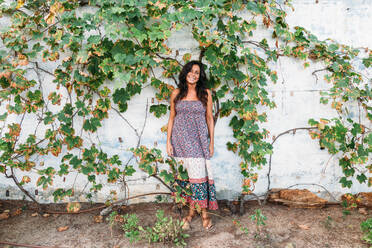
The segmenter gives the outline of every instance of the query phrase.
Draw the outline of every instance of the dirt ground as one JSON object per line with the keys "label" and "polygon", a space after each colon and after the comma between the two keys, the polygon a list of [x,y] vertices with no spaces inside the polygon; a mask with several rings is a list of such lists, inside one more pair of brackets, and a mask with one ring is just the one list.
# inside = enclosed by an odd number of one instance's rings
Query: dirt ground
{"label": "dirt ground", "polygon": [[[360,228],[360,223],[368,218],[372,217],[372,210],[367,210],[367,213],[362,214],[357,210],[351,210],[350,215],[344,216],[342,206],[329,206],[322,209],[295,209],[280,205],[268,204],[260,207],[256,202],[246,202],[245,207],[245,214],[241,216],[233,215],[225,203],[221,201],[219,210],[215,211],[212,219],[215,225],[211,231],[206,231],[202,228],[200,217],[195,217],[191,224],[192,229],[186,232],[191,235],[187,240],[187,247],[198,248],[223,248],[228,247],[245,248],[270,247],[287,248],[314,247],[318,248],[335,247],[339,248],[346,247],[370,247],[361,240],[362,234]],[[118,227],[113,229],[112,236],[107,220],[97,224],[93,217],[99,215],[100,210],[79,214],[52,214],[46,217],[36,215],[30,203],[21,201],[0,201],[0,214],[9,209],[10,217],[6,219],[0,220],[0,242],[13,242],[13,243],[54,247],[85,247],[89,248],[140,247],[174,247],[174,244],[149,244],[143,240],[132,245]],[[163,203],[143,203],[126,207],[121,213],[137,213],[141,225],[145,226],[155,222],[155,211],[162,208],[166,214],[176,218],[180,216],[174,209],[173,204]],[[250,217],[259,207],[267,218],[266,225],[261,230],[259,238],[256,234],[256,228]],[[233,219],[238,220],[249,229],[248,234],[244,233],[233,223]],[[65,211],[65,205],[50,204],[45,207],[50,210],[60,210]],[[82,210],[100,205],[92,205],[87,203],[82,205]],[[67,226],[67,230],[60,232],[56,229]],[[9,245],[0,245],[0,247],[13,247]],[[18,208],[22,208],[24,210],[16,212]],[[185,215],[187,210],[183,209]]]}

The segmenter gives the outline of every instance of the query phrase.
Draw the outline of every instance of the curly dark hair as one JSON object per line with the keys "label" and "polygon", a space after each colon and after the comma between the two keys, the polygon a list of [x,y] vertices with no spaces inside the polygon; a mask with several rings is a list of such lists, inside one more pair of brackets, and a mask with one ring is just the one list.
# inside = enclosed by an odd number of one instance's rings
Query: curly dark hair
{"label": "curly dark hair", "polygon": [[187,75],[191,70],[193,66],[194,65],[198,65],[200,69],[200,72],[199,79],[196,86],[197,97],[203,104],[205,107],[207,104],[208,98],[208,94],[205,86],[207,81],[206,72],[205,74],[204,66],[201,62],[197,61],[191,61],[184,65],[180,73],[178,87],[180,91],[178,95],[176,96],[174,100],[174,104],[181,100],[187,95],[188,87],[186,79]]}

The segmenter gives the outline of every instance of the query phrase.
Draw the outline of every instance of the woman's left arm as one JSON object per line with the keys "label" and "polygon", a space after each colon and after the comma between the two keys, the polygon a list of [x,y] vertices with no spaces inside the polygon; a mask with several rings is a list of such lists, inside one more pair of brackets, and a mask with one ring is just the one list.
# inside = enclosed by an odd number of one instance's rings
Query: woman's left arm
{"label": "woman's left arm", "polygon": [[214,122],[212,108],[213,108],[212,95],[210,90],[207,90],[208,94],[208,98],[206,112],[206,120],[208,128],[210,139],[209,152],[210,150],[210,157],[212,157],[214,153]]}

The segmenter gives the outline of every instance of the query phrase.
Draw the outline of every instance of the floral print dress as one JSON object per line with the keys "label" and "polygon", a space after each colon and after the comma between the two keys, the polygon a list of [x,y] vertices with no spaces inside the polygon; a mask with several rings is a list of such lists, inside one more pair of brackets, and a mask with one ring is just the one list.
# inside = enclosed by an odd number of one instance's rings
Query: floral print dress
{"label": "floral print dress", "polygon": [[201,101],[197,100],[193,101],[185,100],[177,101],[175,108],[176,112],[171,137],[171,141],[176,161],[183,164],[187,171],[189,179],[186,181],[176,180],[181,187],[190,187],[193,195],[182,195],[192,207],[207,208],[211,210],[215,210],[218,209],[215,187],[210,162],[208,131],[205,115],[207,111]]}

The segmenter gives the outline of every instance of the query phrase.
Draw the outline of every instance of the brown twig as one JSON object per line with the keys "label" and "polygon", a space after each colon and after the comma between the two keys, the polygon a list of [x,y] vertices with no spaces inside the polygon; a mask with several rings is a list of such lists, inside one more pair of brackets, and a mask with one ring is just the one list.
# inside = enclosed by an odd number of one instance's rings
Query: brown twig
{"label": "brown twig", "polygon": [[42,246],[36,245],[22,244],[10,242],[2,241],[0,241],[0,244],[4,245],[13,246],[23,247],[38,248],[54,248],[57,246]]}
{"label": "brown twig", "polygon": [[296,186],[305,185],[311,185],[318,186],[324,189],[334,200],[336,202],[340,203],[325,187],[319,184],[313,183],[300,183],[292,185],[286,188],[288,189]]}
{"label": "brown twig", "polygon": [[39,202],[26,190],[22,187],[18,181],[18,180],[15,175],[14,172],[14,171],[13,167],[10,167],[11,171],[11,175],[6,175],[6,177],[11,178],[12,178],[15,183],[20,190],[26,195],[34,202],[39,206],[40,206]]}
{"label": "brown twig", "polygon": [[169,60],[177,62],[181,67],[183,66],[178,60],[174,58],[161,56],[160,54],[156,53],[154,53],[156,56],[164,60]]}
{"label": "brown twig", "polygon": [[251,192],[250,194],[241,194],[240,198],[239,196],[240,205],[240,209],[239,211],[240,215],[243,215],[244,213],[244,199],[246,195],[251,195],[255,197],[256,198],[259,205],[260,206],[262,206],[261,200],[260,200],[259,196]]}
{"label": "brown twig", "polygon": [[120,111],[113,107],[111,107],[116,113],[117,111],[117,113],[128,125],[132,130],[133,128],[133,131],[137,134],[135,135],[139,136],[137,129],[134,128],[129,122],[120,112]]}
{"label": "brown twig", "polygon": [[324,69],[319,69],[312,72],[312,74],[316,79],[316,84],[318,81],[318,77],[316,73],[322,71],[326,71],[330,69],[326,68],[322,68]]}
{"label": "brown twig", "polygon": [[[250,41],[251,40],[247,41],[242,41],[241,43],[251,44],[255,46],[264,50],[265,51],[273,51],[271,50],[270,49],[270,48],[264,46],[259,43],[260,42],[254,41]],[[285,56],[282,54],[277,53],[277,57],[281,56]]]}

